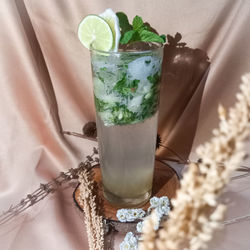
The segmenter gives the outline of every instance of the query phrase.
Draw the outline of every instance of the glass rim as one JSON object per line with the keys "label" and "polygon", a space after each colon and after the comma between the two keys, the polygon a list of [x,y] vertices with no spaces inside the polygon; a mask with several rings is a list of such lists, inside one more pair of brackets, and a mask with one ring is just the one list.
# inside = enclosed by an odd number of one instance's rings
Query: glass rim
{"label": "glass rim", "polygon": [[92,44],[91,44],[89,49],[91,53],[92,52],[96,52],[102,54],[111,55],[128,54],[144,54],[151,53],[158,50],[163,48],[164,46],[164,44],[162,43],[155,42],[153,43],[159,45],[159,47],[150,49],[149,50],[135,51],[128,51],[130,50],[126,51],[104,51],[92,48]]}

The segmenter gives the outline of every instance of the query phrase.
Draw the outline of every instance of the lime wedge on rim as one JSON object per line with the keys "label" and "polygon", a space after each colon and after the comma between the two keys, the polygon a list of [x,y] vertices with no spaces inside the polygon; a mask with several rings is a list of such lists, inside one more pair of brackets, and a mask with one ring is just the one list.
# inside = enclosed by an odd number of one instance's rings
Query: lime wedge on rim
{"label": "lime wedge on rim", "polygon": [[113,10],[109,8],[99,15],[99,16],[103,18],[109,25],[112,31],[113,35],[113,40],[114,38],[112,50],[116,52],[118,51],[119,42],[121,34],[120,35],[120,31],[119,20],[117,16],[113,11]]}
{"label": "lime wedge on rim", "polygon": [[114,40],[112,30],[107,22],[102,18],[96,15],[88,15],[83,19],[79,25],[78,30],[78,37],[82,44],[88,49],[90,49],[90,46],[94,49],[105,51],[108,51],[112,49]]}

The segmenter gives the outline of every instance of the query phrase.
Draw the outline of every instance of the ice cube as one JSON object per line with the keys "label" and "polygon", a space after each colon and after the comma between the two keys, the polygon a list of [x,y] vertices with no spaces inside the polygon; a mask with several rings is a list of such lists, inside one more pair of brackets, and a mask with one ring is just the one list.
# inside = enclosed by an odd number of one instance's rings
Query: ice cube
{"label": "ice cube", "polygon": [[141,95],[134,97],[128,104],[127,108],[132,112],[139,112],[141,103],[142,103],[143,96]]}
{"label": "ice cube", "polygon": [[157,58],[150,56],[145,56],[138,58],[128,64],[128,74],[130,79],[136,79],[140,80],[140,84],[146,81],[149,81],[147,80],[148,76],[149,76],[153,75],[160,70],[160,60]]}
{"label": "ice cube", "polygon": [[112,93],[108,94],[107,87],[100,79],[96,78],[94,78],[94,93],[97,98],[103,101],[108,103],[113,104],[117,102],[119,102],[119,97],[116,96]]}
{"label": "ice cube", "polygon": [[98,78],[94,77],[93,79],[94,85],[94,92],[96,96],[96,97],[100,99],[100,97],[106,95],[105,84],[104,86],[103,82],[101,82]]}

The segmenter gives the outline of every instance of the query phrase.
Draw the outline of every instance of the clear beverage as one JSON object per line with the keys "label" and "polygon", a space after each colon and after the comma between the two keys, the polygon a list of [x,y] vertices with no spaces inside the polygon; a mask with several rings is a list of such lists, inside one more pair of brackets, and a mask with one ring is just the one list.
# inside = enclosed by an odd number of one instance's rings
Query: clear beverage
{"label": "clear beverage", "polygon": [[105,126],[103,122],[97,114],[97,125],[98,137],[100,137],[99,144],[100,160],[102,168],[102,178],[105,198],[116,204],[125,207],[142,204],[149,198],[151,194],[155,149],[156,142],[157,124],[158,112],[155,115],[140,123],[130,125],[116,126]]}
{"label": "clear beverage", "polygon": [[113,204],[124,207],[131,207],[138,206],[146,202],[149,198],[151,194],[154,165],[154,161],[156,141],[159,95],[159,82],[161,70],[162,56],[162,47],[157,47],[147,51],[119,52],[104,52],[92,50],[91,55],[96,113],[97,130],[102,177],[105,198],[109,200]]}

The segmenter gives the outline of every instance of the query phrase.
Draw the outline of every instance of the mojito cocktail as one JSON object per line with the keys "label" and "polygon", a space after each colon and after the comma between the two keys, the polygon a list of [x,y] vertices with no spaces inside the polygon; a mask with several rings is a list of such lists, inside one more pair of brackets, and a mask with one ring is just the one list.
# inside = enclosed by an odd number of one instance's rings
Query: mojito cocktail
{"label": "mojito cocktail", "polygon": [[157,47],[154,43],[152,50],[144,51],[102,52],[94,50],[91,51],[91,59],[93,75],[94,93],[96,112],[97,131],[103,184],[105,197],[113,203],[124,206],[131,206],[142,203],[148,199],[151,195],[157,128],[159,93],[159,82],[161,70],[162,56],[162,46]]}
{"label": "mojito cocktail", "polygon": [[[161,68],[163,53],[163,37],[148,30],[149,26],[145,25],[140,17],[136,16],[133,21],[133,25],[128,24],[124,13],[114,13],[109,9],[98,17],[94,15],[87,16],[79,26],[79,37],[81,41],[91,52],[91,61],[93,81],[94,98],[96,110],[96,119],[100,161],[104,194],[105,198],[114,204],[123,207],[133,207],[141,205],[149,199],[151,194],[154,168],[157,128]],[[117,15],[121,25],[117,27]],[[120,35],[117,30],[122,30]],[[109,40],[111,34],[113,40]]]}

